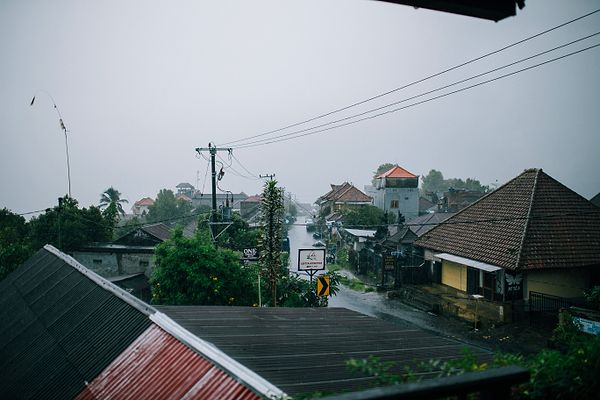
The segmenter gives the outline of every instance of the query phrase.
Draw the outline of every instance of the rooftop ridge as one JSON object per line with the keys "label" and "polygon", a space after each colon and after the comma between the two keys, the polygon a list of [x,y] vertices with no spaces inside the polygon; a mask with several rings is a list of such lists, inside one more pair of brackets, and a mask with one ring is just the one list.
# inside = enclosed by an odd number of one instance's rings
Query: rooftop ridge
{"label": "rooftop ridge", "polygon": [[541,169],[537,170],[533,169],[534,170],[525,170],[520,176],[526,173],[535,171],[535,176],[531,193],[528,211],[527,214],[518,252],[515,263],[515,270],[519,267],[521,261],[522,255],[528,229],[530,225],[530,217],[532,212],[536,190],[538,185],[538,179]]}

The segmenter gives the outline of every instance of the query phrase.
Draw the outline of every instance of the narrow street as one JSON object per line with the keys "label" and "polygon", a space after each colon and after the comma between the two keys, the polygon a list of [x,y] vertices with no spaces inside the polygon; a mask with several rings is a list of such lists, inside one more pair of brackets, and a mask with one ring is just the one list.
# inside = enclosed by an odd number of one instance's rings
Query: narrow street
{"label": "narrow street", "polygon": [[[473,331],[471,324],[451,317],[440,316],[417,309],[403,303],[398,300],[388,299],[386,292],[360,292],[341,285],[336,296],[330,297],[328,306],[345,308],[394,323],[403,324],[409,323],[423,329],[473,345],[488,349],[499,348],[505,350],[510,348],[525,352],[531,351],[530,347],[524,343],[520,345],[508,337],[520,336],[506,327],[492,328],[476,332]],[[310,278],[308,274],[297,270],[298,260],[298,249],[310,248],[316,240],[312,237],[312,233],[306,232],[305,217],[299,217],[295,225],[291,226],[288,233],[290,241],[290,258],[289,267],[290,271],[306,279]],[[344,270],[337,272],[351,278],[355,276],[349,271]],[[513,324],[515,328],[525,331],[530,331],[529,327]],[[545,337],[534,335],[533,339],[545,344]],[[320,271],[316,275],[324,273]]]}
{"label": "narrow street", "polygon": [[[452,338],[464,341],[464,336],[451,332],[461,332],[467,329],[465,323],[458,321],[448,321],[437,316],[414,308],[395,300],[388,299],[385,292],[361,292],[355,291],[345,286],[341,285],[337,295],[329,298],[329,307],[342,307],[384,320],[391,322],[411,323],[423,329],[429,330]],[[298,262],[298,249],[311,248],[315,240],[310,233],[306,231],[305,222],[305,217],[299,217],[295,225],[290,226],[288,233],[290,241],[290,254],[289,271],[297,273],[308,280],[308,274],[304,272],[299,272],[297,268]],[[339,272],[351,277],[353,275],[348,271]],[[318,272],[317,275],[325,272]]]}

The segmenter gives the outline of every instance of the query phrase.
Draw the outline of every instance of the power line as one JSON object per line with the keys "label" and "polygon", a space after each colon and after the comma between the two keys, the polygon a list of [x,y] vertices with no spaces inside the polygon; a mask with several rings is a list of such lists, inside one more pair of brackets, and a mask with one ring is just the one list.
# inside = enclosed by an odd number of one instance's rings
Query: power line
{"label": "power line", "polygon": [[[600,210],[596,210],[558,213],[537,215],[519,216],[502,216],[493,218],[477,219],[458,219],[454,221],[447,220],[440,222],[408,223],[401,224],[401,226],[416,227],[448,225],[477,224],[520,221],[552,219],[566,217],[572,217],[596,215],[600,215]],[[390,225],[398,225],[396,224],[373,224],[369,225],[353,224],[354,225],[343,226],[341,227],[351,229],[355,228],[376,227],[386,227]],[[293,223],[292,226],[306,226],[311,224]]]}
{"label": "power line", "polygon": [[247,169],[233,153],[232,151],[231,155],[236,162],[251,176],[256,179],[260,179],[257,174],[253,173]]}
{"label": "power line", "polygon": [[284,130],[318,120],[331,115],[366,103],[410,87],[463,67],[516,46],[556,30],[597,13],[600,12],[600,8],[596,10],[553,27],[505,46],[501,48],[487,53],[423,78],[416,80],[404,85],[351,104],[302,121],[285,126],[277,129],[240,139],[227,142],[221,145],[229,145],[279,132]]}
{"label": "power line", "polygon": [[353,115],[319,125],[275,136],[271,138],[267,138],[240,144],[236,148],[242,148],[247,145],[266,142],[274,139],[292,136],[301,133],[306,132],[327,126],[359,117],[384,109],[437,92],[464,83],[518,64],[560,49],[585,40],[600,34],[600,32],[595,33],[541,52],[535,54],[515,61],[487,71],[437,88],[394,102]]}
{"label": "power line", "polygon": [[[595,48],[600,46],[600,44],[596,44],[591,46],[530,66],[484,81],[459,89],[436,96],[401,107],[346,123],[322,129],[293,136],[294,133],[284,135],[280,135],[273,138],[260,140],[246,143],[236,147],[237,149],[253,147],[285,141],[316,134],[358,123],[367,120],[372,119],[426,103],[478,87],[487,84],[548,64]],[[356,116],[350,117],[355,118]]]}

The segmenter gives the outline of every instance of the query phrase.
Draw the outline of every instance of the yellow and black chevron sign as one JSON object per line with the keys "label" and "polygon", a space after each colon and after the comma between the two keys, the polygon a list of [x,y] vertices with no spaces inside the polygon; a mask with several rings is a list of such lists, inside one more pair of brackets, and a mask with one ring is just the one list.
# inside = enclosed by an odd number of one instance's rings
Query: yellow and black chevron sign
{"label": "yellow and black chevron sign", "polygon": [[329,296],[330,294],[330,277],[327,275],[319,275],[317,281],[317,296]]}

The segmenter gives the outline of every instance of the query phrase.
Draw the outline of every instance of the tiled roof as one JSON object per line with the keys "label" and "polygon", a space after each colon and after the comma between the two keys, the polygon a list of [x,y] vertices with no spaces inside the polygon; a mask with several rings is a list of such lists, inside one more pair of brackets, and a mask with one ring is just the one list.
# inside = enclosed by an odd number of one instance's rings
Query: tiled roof
{"label": "tiled roof", "polygon": [[435,212],[416,217],[405,222],[415,234],[420,237],[435,227],[442,222],[455,215],[455,213],[443,212]]}
{"label": "tiled roof", "polygon": [[84,267],[74,259],[47,245],[0,283],[0,367],[2,371],[2,398],[41,399],[86,398],[179,398],[202,399],[207,398],[258,399],[262,396],[275,395],[282,399],[284,394],[274,386],[209,344],[193,335],[161,313]]}
{"label": "tiled roof", "polygon": [[397,165],[387,171],[376,176],[376,179],[381,178],[417,178],[418,176],[413,174],[405,169]]}
{"label": "tiled roof", "polygon": [[600,207],[600,193],[597,194],[589,200],[591,202],[598,207]]}
{"label": "tiled roof", "polygon": [[243,202],[252,203],[260,203],[262,200],[262,196],[260,195],[254,195],[250,196],[244,200],[243,201]]}
{"label": "tiled roof", "polygon": [[162,223],[155,223],[157,224],[146,225],[140,228],[149,234],[163,241],[170,238],[170,232],[171,228],[166,225]]}
{"label": "tiled roof", "polygon": [[365,203],[370,203],[373,199],[351,184],[345,181],[342,185],[337,185],[331,184],[332,190],[323,196],[322,195],[321,200],[337,202],[345,202],[352,203],[356,202]]}
{"label": "tiled roof", "polygon": [[154,204],[154,200],[152,198],[146,197],[135,202],[134,205],[135,206],[149,206]]}
{"label": "tiled roof", "polygon": [[540,169],[529,169],[499,188],[458,213],[420,238],[415,244],[435,251],[444,252],[509,269],[559,268],[578,267],[600,264],[600,210],[587,200],[552,178]]}

